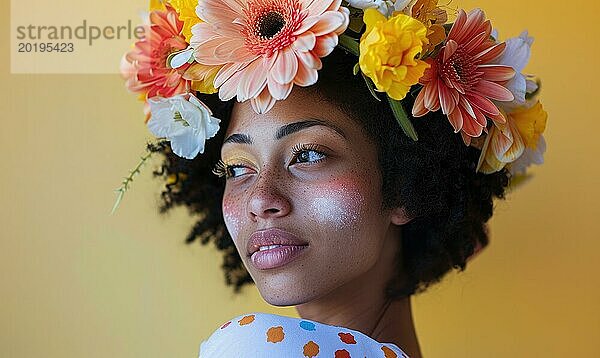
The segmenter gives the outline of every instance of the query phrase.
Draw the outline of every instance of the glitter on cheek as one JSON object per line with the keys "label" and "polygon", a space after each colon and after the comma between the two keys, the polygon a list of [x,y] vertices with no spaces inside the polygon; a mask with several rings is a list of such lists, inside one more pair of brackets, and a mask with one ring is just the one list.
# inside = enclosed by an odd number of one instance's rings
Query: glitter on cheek
{"label": "glitter on cheek", "polygon": [[225,199],[223,201],[223,215],[226,226],[232,238],[236,239],[240,230],[242,226],[242,220],[241,222],[242,211],[238,210],[236,203]]}
{"label": "glitter on cheek", "polygon": [[360,212],[362,205],[363,199],[358,191],[349,190],[345,185],[330,189],[313,199],[311,206],[317,220],[331,225],[332,223],[339,230],[343,230],[356,224],[359,218]]}

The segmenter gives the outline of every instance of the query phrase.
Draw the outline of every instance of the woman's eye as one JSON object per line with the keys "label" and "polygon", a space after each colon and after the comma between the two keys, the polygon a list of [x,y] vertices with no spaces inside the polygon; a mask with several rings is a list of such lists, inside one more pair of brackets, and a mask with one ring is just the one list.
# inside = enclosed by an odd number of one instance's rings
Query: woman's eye
{"label": "woman's eye", "polygon": [[296,145],[292,150],[292,163],[290,164],[297,163],[316,163],[321,161],[326,158],[326,154],[318,150],[314,146],[308,145]]}
{"label": "woman's eye", "polygon": [[213,173],[219,177],[225,177],[225,179],[236,178],[250,171],[249,167],[239,164],[232,164],[234,165],[227,164],[220,160],[213,169]]}
{"label": "woman's eye", "polygon": [[245,173],[245,167],[237,165],[231,165],[233,166],[228,166],[227,175],[227,177],[232,178],[236,177]]}
{"label": "woman's eye", "polygon": [[[291,155],[292,158],[289,165],[306,163],[310,165],[315,164],[324,160],[327,158],[327,154],[320,150],[318,146],[314,144],[300,144],[293,147]],[[242,163],[230,164],[225,163],[223,160],[219,160],[213,168],[212,172],[219,177],[225,177],[225,179],[232,179],[240,177],[253,172],[253,168]]]}

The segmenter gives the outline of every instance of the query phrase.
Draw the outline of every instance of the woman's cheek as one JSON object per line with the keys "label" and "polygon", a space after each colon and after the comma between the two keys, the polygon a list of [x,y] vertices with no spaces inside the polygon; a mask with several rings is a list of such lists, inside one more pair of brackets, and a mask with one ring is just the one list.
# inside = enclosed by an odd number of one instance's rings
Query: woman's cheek
{"label": "woman's cheek", "polygon": [[224,220],[227,228],[231,236],[234,240],[237,239],[239,233],[242,225],[242,220],[243,211],[241,208],[240,203],[225,197],[223,200],[223,205],[222,207]]}
{"label": "woman's cheek", "polygon": [[346,230],[355,226],[359,223],[364,200],[360,188],[353,181],[341,179],[337,179],[326,186],[321,186],[315,189],[311,203],[311,212],[313,212],[317,221],[325,225],[333,227],[338,230]]}

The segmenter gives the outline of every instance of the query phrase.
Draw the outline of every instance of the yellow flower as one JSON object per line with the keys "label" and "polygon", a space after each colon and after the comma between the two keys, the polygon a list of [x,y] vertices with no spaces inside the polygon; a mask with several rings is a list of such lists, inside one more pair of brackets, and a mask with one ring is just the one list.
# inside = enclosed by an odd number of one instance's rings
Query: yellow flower
{"label": "yellow flower", "polygon": [[359,64],[362,72],[374,82],[376,89],[380,92],[385,92],[393,99],[400,100],[404,98],[412,85],[416,84],[430,65],[416,57],[422,52],[423,45],[428,43],[426,27],[419,21],[405,14],[397,13],[388,19],[375,9],[369,8],[365,10],[363,18],[367,28],[360,41],[360,49]]}
{"label": "yellow flower", "polygon": [[219,65],[215,66],[206,65],[195,63],[189,67],[183,75],[183,78],[192,81],[191,86],[193,90],[198,91],[202,93],[211,94],[218,92],[218,91],[214,86],[214,80],[216,76],[219,71],[223,66]]}
{"label": "yellow flower", "polygon": [[156,10],[160,11],[164,11],[165,9],[165,5],[164,7],[165,1],[163,0],[150,0],[149,10],[152,11],[156,11]]}
{"label": "yellow flower", "polygon": [[520,109],[514,112],[510,113],[510,117],[515,123],[526,147],[533,149],[535,149],[539,140],[540,135],[544,132],[546,125],[548,115],[539,101],[530,108]]}
{"label": "yellow flower", "polygon": [[195,9],[198,4],[198,0],[168,0],[168,3],[177,11],[179,19],[184,22],[183,33],[187,42],[189,43],[192,36],[191,27],[196,24],[202,22],[196,14]]}
{"label": "yellow flower", "polygon": [[483,173],[489,174],[501,170],[507,164],[513,162],[521,157],[527,148],[535,151],[539,142],[541,136],[545,129],[548,115],[538,100],[533,106],[526,106],[505,114],[506,124],[492,126],[486,138],[479,161],[477,170]]}
{"label": "yellow flower", "polygon": [[168,175],[165,182],[166,185],[170,185],[179,184],[187,178],[187,174],[178,172],[179,173],[173,173]]}
{"label": "yellow flower", "polygon": [[438,0],[419,0],[412,6],[412,16],[423,23],[427,29],[427,36],[429,43],[424,45],[423,54],[429,53],[429,52],[434,50],[436,46],[444,41],[446,37],[445,29],[442,25],[446,23],[448,19],[446,11],[438,7]]}

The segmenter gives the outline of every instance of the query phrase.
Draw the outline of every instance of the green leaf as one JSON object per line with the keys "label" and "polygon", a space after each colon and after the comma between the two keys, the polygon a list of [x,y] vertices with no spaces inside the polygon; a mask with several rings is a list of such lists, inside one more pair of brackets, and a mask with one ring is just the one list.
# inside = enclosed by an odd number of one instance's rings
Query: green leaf
{"label": "green leaf", "polygon": [[389,102],[392,110],[396,119],[400,125],[405,134],[411,138],[415,141],[417,141],[418,137],[416,132],[411,122],[410,121],[406,112],[402,105],[401,101],[392,98],[387,96]]}
{"label": "green leaf", "polygon": [[350,12],[349,17],[350,21],[348,27],[349,30],[357,34],[363,33],[362,32],[362,31],[365,25],[363,19],[364,13],[362,9],[358,9],[353,7],[349,7]]}
{"label": "green leaf", "polygon": [[353,69],[353,74],[356,75],[357,75],[360,70],[360,66],[359,63],[356,63],[356,64]]}
{"label": "green leaf", "polygon": [[356,40],[345,34],[343,34],[338,37],[338,45],[349,52],[355,55],[355,56],[359,56],[359,44]]}
{"label": "green leaf", "polygon": [[361,74],[369,90],[372,95],[376,100],[381,101],[381,99],[377,96],[374,86],[373,88],[373,84],[370,78],[368,78],[365,74],[361,72]]}

